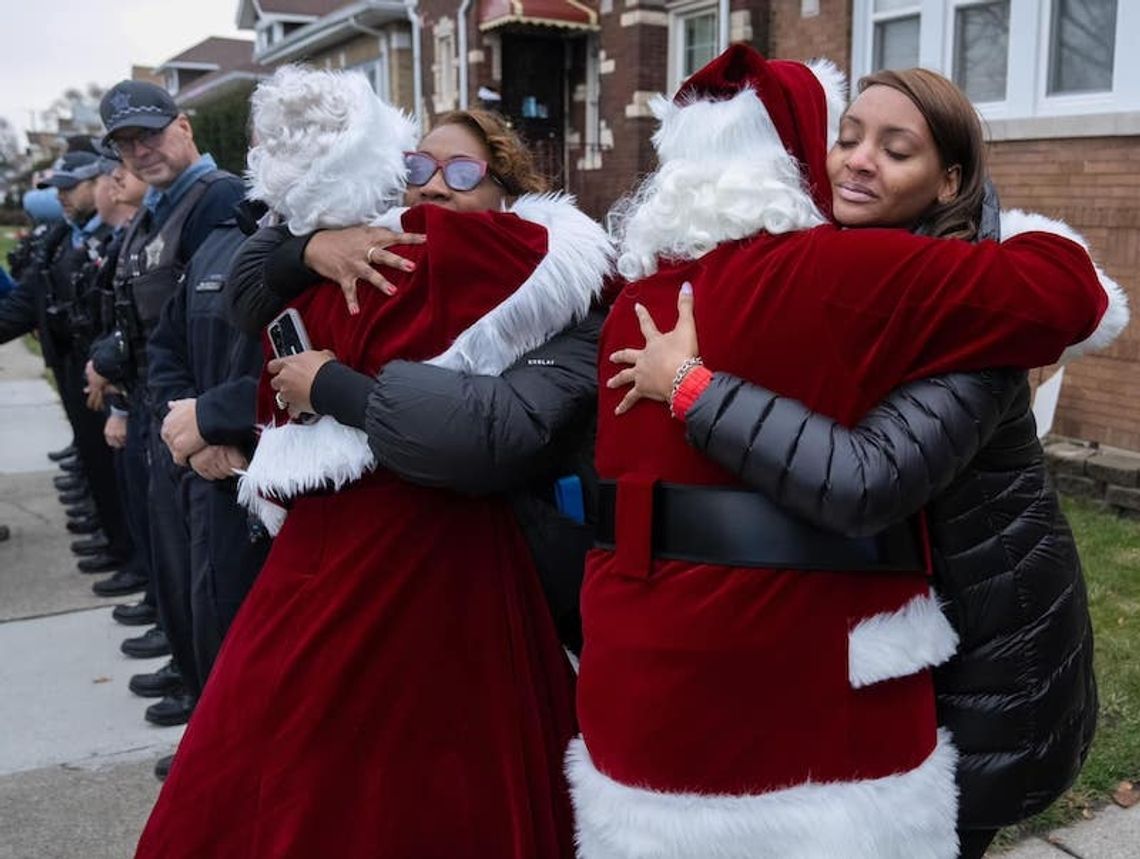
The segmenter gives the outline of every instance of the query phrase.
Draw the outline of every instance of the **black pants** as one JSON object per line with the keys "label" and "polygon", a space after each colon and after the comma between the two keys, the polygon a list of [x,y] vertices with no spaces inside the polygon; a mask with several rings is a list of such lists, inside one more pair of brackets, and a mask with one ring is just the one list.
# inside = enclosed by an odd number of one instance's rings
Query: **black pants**
{"label": "black pants", "polygon": [[140,397],[133,397],[129,405],[126,445],[115,453],[115,468],[119,492],[133,549],[127,567],[138,574],[146,577],[148,582],[143,601],[150,606],[155,606],[154,586],[152,578],[152,557],[149,526],[149,485],[148,452],[149,414]]}
{"label": "black pants", "polygon": [[187,487],[192,473],[174,463],[167,447],[160,437],[160,424],[152,419],[149,430],[149,523],[152,560],[152,576],[159,619],[169,641],[173,658],[181,672],[187,691],[196,696],[200,694],[202,685],[198,674],[193,642],[193,617],[191,605],[190,564]]}
{"label": "black pants", "polygon": [[84,367],[87,353],[73,350],[63,357],[55,370],[61,401],[74,433],[74,440],[98,518],[109,543],[107,554],[123,564],[129,559],[132,547],[116,479],[113,452],[106,444],[103,433],[105,417],[102,412],[94,412],[86,407]]}
{"label": "black pants", "polygon": [[251,539],[247,512],[237,504],[235,479],[209,482],[193,474],[188,484],[191,573],[191,604],[193,637],[198,677],[205,683],[213,666],[223,639],[263,564],[269,548],[269,540],[264,537],[255,541]]}
{"label": "black pants", "polygon": [[981,859],[996,836],[999,830],[995,829],[959,829],[958,833],[960,844],[959,859]]}

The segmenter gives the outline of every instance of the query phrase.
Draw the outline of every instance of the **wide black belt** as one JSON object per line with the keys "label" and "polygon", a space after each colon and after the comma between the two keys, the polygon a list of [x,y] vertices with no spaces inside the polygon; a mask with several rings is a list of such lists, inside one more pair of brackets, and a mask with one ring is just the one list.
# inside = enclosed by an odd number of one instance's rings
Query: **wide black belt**
{"label": "wide black belt", "polygon": [[[653,488],[652,511],[652,556],[656,558],[741,567],[888,572],[922,572],[926,567],[917,521],[901,523],[871,537],[848,537],[818,528],[784,510],[758,492],[735,488],[657,483]],[[603,480],[599,482],[598,517],[595,542],[598,548],[614,550],[617,483]]]}

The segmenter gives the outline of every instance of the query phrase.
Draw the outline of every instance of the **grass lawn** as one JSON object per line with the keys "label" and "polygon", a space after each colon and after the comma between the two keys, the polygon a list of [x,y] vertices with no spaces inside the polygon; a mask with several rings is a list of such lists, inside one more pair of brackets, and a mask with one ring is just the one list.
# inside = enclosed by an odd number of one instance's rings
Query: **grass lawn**
{"label": "grass lawn", "polygon": [[0,227],[0,264],[7,270],[7,257],[8,251],[16,244],[16,237],[22,228],[14,227]]}
{"label": "grass lawn", "polygon": [[1099,725],[1089,757],[1073,789],[1039,816],[1003,832],[998,843],[1007,844],[1024,835],[1054,828],[1079,818],[1107,802],[1120,780],[1140,781],[1140,522],[1123,519],[1104,512],[1089,502],[1065,499],[1063,504],[1078,543],[1088,585],[1096,648],[1095,658],[1100,701]]}

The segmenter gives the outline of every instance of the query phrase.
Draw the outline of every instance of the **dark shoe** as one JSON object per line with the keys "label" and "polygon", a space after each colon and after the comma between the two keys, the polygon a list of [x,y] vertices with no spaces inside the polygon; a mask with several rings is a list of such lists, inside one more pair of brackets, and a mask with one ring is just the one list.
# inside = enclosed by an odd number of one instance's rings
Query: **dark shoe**
{"label": "dark shoe", "polygon": [[87,488],[83,488],[60,493],[58,497],[61,504],[68,507],[84,502],[90,499],[90,495]]}
{"label": "dark shoe", "polygon": [[182,676],[172,660],[155,672],[135,674],[130,678],[128,686],[131,692],[142,697],[151,698],[161,698],[169,695],[176,694],[182,690]]}
{"label": "dark shoe", "polygon": [[95,582],[92,587],[92,591],[99,596],[121,596],[144,591],[149,583],[147,578],[133,571],[127,570],[120,570],[108,578]]}
{"label": "dark shoe", "polygon": [[84,503],[73,506],[65,507],[65,513],[69,519],[86,518],[95,516],[95,509],[92,503]]}
{"label": "dark shoe", "polygon": [[170,771],[174,755],[168,755],[158,760],[155,765],[154,772],[156,777],[161,781],[165,781]]}
{"label": "dark shoe", "polygon": [[61,475],[53,478],[53,484],[57,491],[62,492],[69,492],[86,488],[86,482],[81,476],[75,475]]}
{"label": "dark shoe", "polygon": [[155,607],[141,601],[135,604],[124,604],[115,607],[112,613],[113,620],[128,626],[153,625],[157,620],[157,612]]}
{"label": "dark shoe", "polygon": [[59,463],[59,467],[65,472],[71,474],[81,474],[82,470],[82,465],[77,456],[69,459],[64,460]]}
{"label": "dark shoe", "polygon": [[80,556],[87,556],[100,554],[105,552],[108,548],[110,544],[106,536],[99,532],[95,532],[91,536],[78,540],[72,542],[70,547],[73,554]]}
{"label": "dark shoe", "polygon": [[49,452],[47,455],[52,462],[60,462],[66,459],[72,458],[77,455],[77,450],[74,444],[70,444],[66,447],[56,451]]}
{"label": "dark shoe", "polygon": [[90,574],[106,572],[119,569],[124,562],[104,553],[89,556],[78,561],[77,566],[79,571],[86,574]]}
{"label": "dark shoe", "polygon": [[147,721],[160,726],[175,726],[184,724],[188,722],[195,706],[197,700],[191,695],[180,688],[177,693],[165,696],[162,700],[147,707],[144,715]]}
{"label": "dark shoe", "polygon": [[138,636],[125,639],[122,643],[120,649],[124,654],[133,658],[145,659],[169,655],[171,651],[168,639],[163,630],[155,626]]}
{"label": "dark shoe", "polygon": [[98,519],[92,515],[82,518],[77,518],[69,520],[66,525],[68,531],[76,535],[92,534],[100,530],[101,525]]}

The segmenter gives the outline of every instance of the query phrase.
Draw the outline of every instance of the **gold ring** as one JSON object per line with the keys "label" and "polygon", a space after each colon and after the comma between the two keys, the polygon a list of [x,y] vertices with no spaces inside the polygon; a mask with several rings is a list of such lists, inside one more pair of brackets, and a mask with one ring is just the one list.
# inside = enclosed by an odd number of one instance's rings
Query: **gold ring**
{"label": "gold ring", "polygon": [[275,395],[275,400],[276,404],[280,410],[288,410],[288,404],[285,400],[280,391],[277,391]]}
{"label": "gold ring", "polygon": [[369,265],[374,265],[373,254],[378,248],[377,246],[371,246],[368,250],[366,256],[366,260]]}

